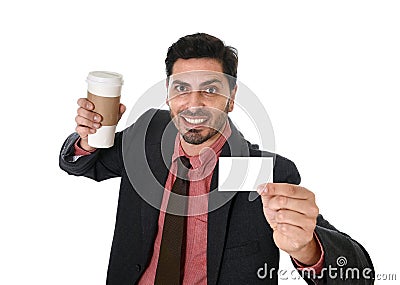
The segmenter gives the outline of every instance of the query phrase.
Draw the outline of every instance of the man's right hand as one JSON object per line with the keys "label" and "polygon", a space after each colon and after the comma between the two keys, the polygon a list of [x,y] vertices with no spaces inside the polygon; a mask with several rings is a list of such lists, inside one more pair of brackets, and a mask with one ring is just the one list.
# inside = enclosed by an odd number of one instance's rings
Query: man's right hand
{"label": "man's right hand", "polygon": [[[79,98],[77,102],[79,106],[77,110],[77,116],[74,118],[77,124],[76,131],[79,135],[81,139],[80,142],[80,147],[85,150],[91,152],[97,149],[88,145],[88,135],[95,133],[97,129],[101,127],[102,116],[94,111],[94,104],[86,98]],[[126,109],[125,105],[120,104],[119,109],[119,119],[121,118]]]}

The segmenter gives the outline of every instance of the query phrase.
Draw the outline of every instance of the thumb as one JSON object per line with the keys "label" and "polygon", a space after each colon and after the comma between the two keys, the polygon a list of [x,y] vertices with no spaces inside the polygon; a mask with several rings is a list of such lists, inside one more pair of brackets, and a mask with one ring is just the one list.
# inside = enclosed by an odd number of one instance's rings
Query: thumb
{"label": "thumb", "polygon": [[268,209],[264,209],[264,214],[268,223],[269,223],[270,227],[275,231],[275,230],[277,227],[277,223],[275,218],[276,214],[276,211]]}
{"label": "thumb", "polygon": [[271,196],[267,195],[266,186],[266,184],[262,184],[257,187],[257,192],[259,193],[262,203],[264,216],[272,229],[275,230],[277,226],[276,217],[277,211],[269,208],[268,205]]}
{"label": "thumb", "polygon": [[121,103],[119,107],[119,118],[120,120],[123,114],[124,114],[126,110],[126,106],[125,105]]}

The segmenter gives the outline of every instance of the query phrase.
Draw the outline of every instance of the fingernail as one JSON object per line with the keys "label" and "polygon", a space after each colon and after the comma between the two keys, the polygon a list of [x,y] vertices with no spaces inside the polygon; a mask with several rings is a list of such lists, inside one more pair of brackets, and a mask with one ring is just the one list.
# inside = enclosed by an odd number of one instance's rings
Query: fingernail
{"label": "fingernail", "polygon": [[91,109],[91,104],[89,103],[87,103],[86,106],[87,109]]}
{"label": "fingernail", "polygon": [[94,117],[94,121],[99,121],[99,118],[96,114]]}
{"label": "fingernail", "polygon": [[267,183],[266,187],[264,188],[266,188],[266,192],[268,192],[271,186],[272,187],[273,187],[271,183]]}
{"label": "fingernail", "polygon": [[263,185],[259,185],[257,188],[257,191],[260,196],[264,191],[264,189]]}
{"label": "fingernail", "polygon": [[99,128],[100,126],[100,124],[96,123],[95,123],[92,125],[96,128]]}

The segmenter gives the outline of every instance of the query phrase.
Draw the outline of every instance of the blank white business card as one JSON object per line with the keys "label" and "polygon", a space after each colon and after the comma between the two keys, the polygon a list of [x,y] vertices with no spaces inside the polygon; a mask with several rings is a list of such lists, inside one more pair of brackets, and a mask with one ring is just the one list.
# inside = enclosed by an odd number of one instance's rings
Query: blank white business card
{"label": "blank white business card", "polygon": [[258,185],[265,183],[272,182],[273,180],[273,157],[220,157],[219,160],[218,185],[218,191],[256,191]]}

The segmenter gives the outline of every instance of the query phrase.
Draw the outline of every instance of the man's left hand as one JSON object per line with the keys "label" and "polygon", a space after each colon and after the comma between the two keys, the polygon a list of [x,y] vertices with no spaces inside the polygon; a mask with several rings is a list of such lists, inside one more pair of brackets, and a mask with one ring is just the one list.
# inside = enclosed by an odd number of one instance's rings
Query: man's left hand
{"label": "man's left hand", "polygon": [[280,183],[268,183],[258,186],[258,192],[261,196],[262,200],[264,214],[273,231],[273,237],[277,247],[286,252],[293,258],[305,265],[313,265],[317,263],[321,255],[321,249],[314,235],[314,231],[319,210],[316,204],[314,193],[305,188],[296,185]]}

